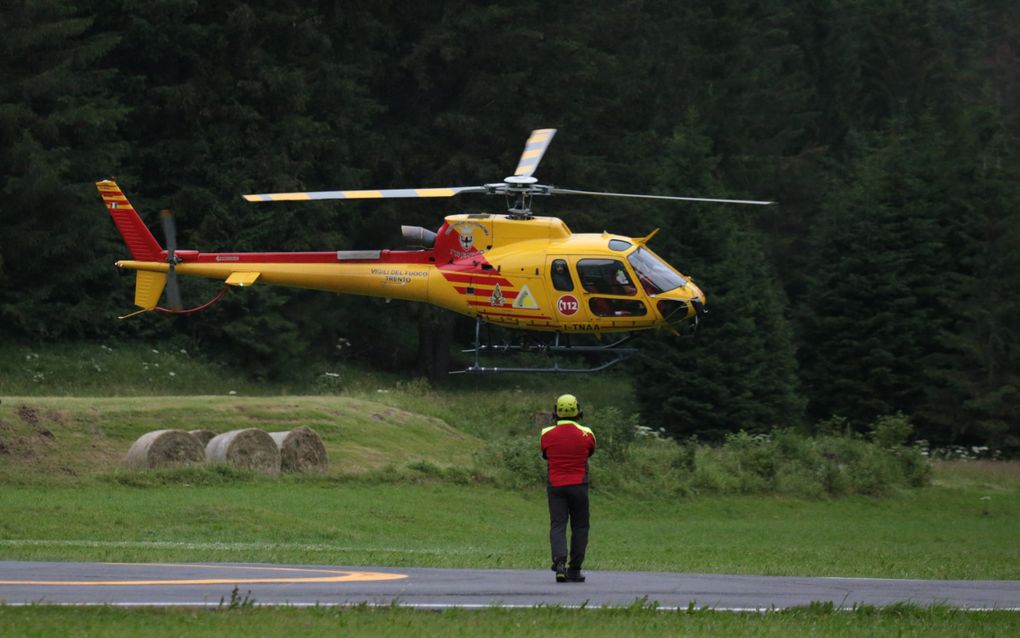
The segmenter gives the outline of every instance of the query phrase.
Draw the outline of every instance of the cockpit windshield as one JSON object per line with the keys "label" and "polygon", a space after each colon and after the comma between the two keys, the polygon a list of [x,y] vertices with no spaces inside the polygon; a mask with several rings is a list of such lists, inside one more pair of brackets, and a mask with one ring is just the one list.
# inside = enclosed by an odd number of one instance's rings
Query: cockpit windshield
{"label": "cockpit windshield", "polygon": [[651,295],[666,292],[686,285],[687,281],[671,269],[655,255],[640,247],[627,257],[646,293]]}

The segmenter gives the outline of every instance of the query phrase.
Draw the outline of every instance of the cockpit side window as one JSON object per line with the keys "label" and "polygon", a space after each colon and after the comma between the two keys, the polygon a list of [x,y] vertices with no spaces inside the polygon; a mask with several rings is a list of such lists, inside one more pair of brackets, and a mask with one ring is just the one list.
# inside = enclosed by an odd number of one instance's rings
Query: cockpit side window
{"label": "cockpit side window", "polygon": [[552,263],[551,271],[554,288],[559,291],[574,291],[574,284],[566,261],[562,259],[555,259]]}
{"label": "cockpit side window", "polygon": [[644,289],[647,294],[656,294],[669,291],[686,285],[687,281],[671,269],[655,255],[646,249],[640,247],[627,257]]}
{"label": "cockpit side window", "polygon": [[581,284],[585,291],[598,294],[625,295],[635,295],[637,291],[622,261],[610,259],[583,259],[577,262],[577,269]]}

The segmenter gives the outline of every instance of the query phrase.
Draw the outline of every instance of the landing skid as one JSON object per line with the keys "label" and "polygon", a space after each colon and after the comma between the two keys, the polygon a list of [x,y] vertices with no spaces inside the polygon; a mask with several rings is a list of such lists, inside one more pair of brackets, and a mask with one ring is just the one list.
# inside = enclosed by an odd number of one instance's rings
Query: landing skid
{"label": "landing skid", "polygon": [[[451,371],[450,374],[480,374],[518,372],[539,373],[588,373],[602,371],[629,358],[638,352],[638,347],[621,347],[631,339],[633,335],[627,335],[611,343],[597,346],[577,346],[561,342],[561,333],[556,332],[551,342],[530,342],[493,344],[489,343],[481,344],[481,320],[476,320],[474,347],[462,351],[466,353],[474,353],[474,363],[463,370]],[[585,368],[571,367],[561,367],[558,360],[554,359],[551,367],[490,367],[481,365],[480,359],[482,352],[489,353],[528,352],[549,354],[553,356],[575,354],[604,354],[611,357],[600,365]]]}

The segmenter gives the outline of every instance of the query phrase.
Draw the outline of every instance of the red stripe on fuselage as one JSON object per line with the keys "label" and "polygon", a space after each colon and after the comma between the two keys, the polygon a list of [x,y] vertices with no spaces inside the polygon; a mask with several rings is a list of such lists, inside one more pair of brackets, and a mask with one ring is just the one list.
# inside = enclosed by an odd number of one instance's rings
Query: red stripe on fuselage
{"label": "red stripe on fuselage", "polygon": [[[481,301],[467,300],[466,303],[471,306],[489,307],[496,308],[499,306],[493,306],[487,301]],[[527,311],[532,309],[518,309]]]}
{"label": "red stripe on fuselage", "polygon": [[290,252],[242,253],[199,253],[195,255],[186,255],[187,251],[179,251],[178,256],[188,263],[393,263],[428,264],[433,255],[431,251],[393,251],[383,250],[378,259],[338,259],[337,251],[325,252]]}
{"label": "red stripe on fuselage", "polygon": [[[468,288],[455,286],[455,290],[461,294],[468,294],[476,296],[483,296],[488,297],[493,293],[494,289],[472,289],[470,293]],[[519,292],[515,291],[507,291],[501,290],[502,297],[503,296],[510,299],[516,298]]]}
{"label": "red stripe on fuselage", "polygon": [[527,315],[513,312],[507,313],[479,310],[478,314],[487,316],[504,317],[541,320],[550,320],[550,317],[541,315]]}
{"label": "red stripe on fuselage", "polygon": [[442,272],[445,279],[452,283],[473,283],[483,285],[493,285],[498,284],[502,286],[513,286],[512,282],[499,276],[483,274],[473,274],[469,275],[456,273]]}

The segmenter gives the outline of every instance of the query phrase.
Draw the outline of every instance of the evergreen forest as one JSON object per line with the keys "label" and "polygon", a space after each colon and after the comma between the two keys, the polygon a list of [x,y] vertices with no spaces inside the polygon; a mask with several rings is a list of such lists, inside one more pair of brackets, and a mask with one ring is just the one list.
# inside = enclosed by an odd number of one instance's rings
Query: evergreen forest
{"label": "evergreen forest", "polygon": [[[559,129],[537,175],[546,183],[587,190],[775,200],[764,209],[564,196],[536,202],[536,213],[562,217],[574,232],[608,231],[640,238],[661,227],[650,247],[706,290],[710,313],[692,336],[644,335],[642,356],[628,364],[646,423],[682,438],[720,439],[739,430],[757,434],[778,427],[867,429],[879,417],[903,414],[919,437],[939,445],[987,446],[1013,455],[1020,450],[1020,5],[1013,0],[560,0],[398,2],[393,0],[3,0],[0,13],[0,338],[9,343],[127,340],[180,343],[266,380],[318,373],[337,362],[442,377],[446,361],[473,333],[473,321],[419,305],[261,286],[228,296],[203,314],[115,319],[132,309],[133,281],[112,267],[126,252],[93,184],[114,175],[159,238],[158,210],[175,210],[181,248],[203,250],[338,250],[394,247],[401,223],[436,229],[446,214],[499,209],[503,201],[475,198],[252,206],[240,193],[471,185],[500,180],[513,170],[529,130],[546,127]],[[204,302],[219,286],[189,279],[181,283],[187,306]]]}

